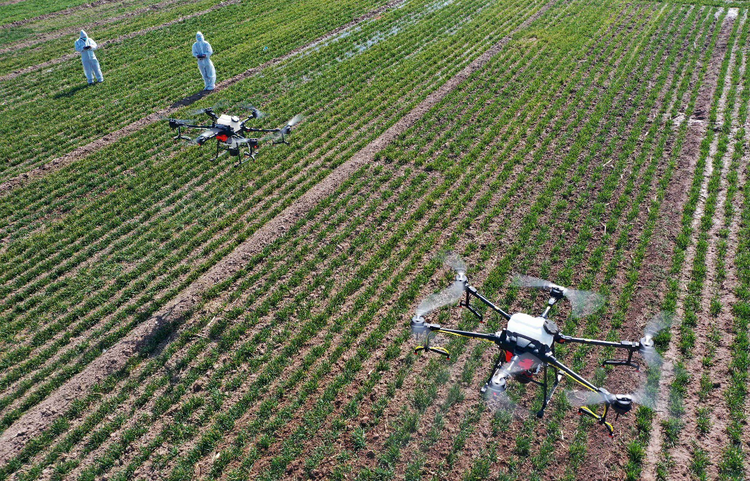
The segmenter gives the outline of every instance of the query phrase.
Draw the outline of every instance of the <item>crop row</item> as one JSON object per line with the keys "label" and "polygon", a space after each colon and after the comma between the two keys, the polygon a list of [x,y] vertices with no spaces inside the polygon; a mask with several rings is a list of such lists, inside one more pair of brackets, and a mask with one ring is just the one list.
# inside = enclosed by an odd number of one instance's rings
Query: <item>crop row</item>
{"label": "crop row", "polygon": [[0,65],[0,71],[3,75],[25,68],[31,68],[71,53],[79,31],[82,27],[87,30],[105,52],[107,43],[125,35],[131,35],[148,28],[158,28],[171,21],[186,15],[197,14],[219,3],[217,0],[192,0],[185,2],[177,2],[173,0],[148,0],[144,2],[121,3],[116,4],[108,3],[84,9],[77,10],[66,15],[47,17],[10,29],[0,45],[0,50],[4,55]]}
{"label": "crop row", "polygon": [[[633,236],[633,223],[641,213],[641,203],[652,187],[654,173],[664,169],[658,162],[662,157],[668,136],[664,134],[658,142],[654,142],[656,133],[661,131],[660,122],[654,122],[651,126],[629,175],[630,179],[616,198],[617,202],[608,202],[606,187],[616,181],[617,174],[622,167],[616,167],[601,189],[587,188],[589,192],[597,191],[597,205],[592,208],[592,212],[579,233],[579,238],[573,246],[563,269],[557,275],[565,280],[587,260],[587,269],[594,274],[600,270],[604,261],[602,252],[611,251],[601,289],[605,294],[609,292],[608,286],[620,277],[628,280],[617,300],[610,303],[615,310],[608,317],[612,318],[610,331],[605,338],[614,339],[619,337],[617,332],[623,325],[640,267],[636,256],[630,268],[631,272],[624,274],[617,271],[626,251],[637,252],[648,244],[650,233],[645,227],[639,245],[633,245],[628,239]],[[542,474],[561,435],[556,424],[566,411],[566,403],[559,403],[555,409],[556,422],[548,425],[548,434],[533,463],[536,468],[534,477]],[[573,478],[586,452],[586,432],[592,423],[585,419],[578,432],[573,435],[574,441],[569,448],[571,461],[566,467],[566,477]],[[606,225],[602,240],[617,240],[608,250],[604,244],[595,249],[583,247],[598,225]],[[577,349],[569,354],[576,369],[583,370],[596,361],[591,359],[590,349]],[[583,330],[583,335],[600,337],[602,326],[592,317]],[[637,136],[633,136],[625,144],[619,155],[620,162],[633,155],[629,150],[634,148]],[[516,450],[525,451],[518,446],[527,446],[534,431],[533,426],[529,426],[525,433],[518,437]],[[668,108],[669,102],[660,101],[662,105],[662,112],[650,114],[648,108],[642,110],[651,118],[662,119],[663,111]],[[624,219],[618,236],[612,237],[618,231],[618,215],[623,213],[629,201],[631,208]],[[606,224],[599,218],[608,204],[615,205]],[[670,68],[665,68],[654,83],[661,86],[670,72]],[[510,474],[521,472],[517,461],[510,461]],[[680,35],[685,37],[694,15],[682,26]],[[576,324],[569,320],[564,328],[569,332],[576,330]],[[648,118],[642,115],[636,123],[635,132]],[[647,156],[651,161],[644,173],[640,171]],[[648,181],[642,182],[636,196],[633,191],[639,179]],[[656,99],[655,95],[660,87],[651,92],[651,103]],[[683,73],[682,66],[674,66],[671,70]],[[597,374],[597,382],[604,382],[605,378]],[[678,53],[676,49],[670,52],[670,59]],[[602,356],[612,356],[612,352],[602,352]],[[671,64],[668,58],[665,65]],[[582,285],[590,284],[589,280]]]}
{"label": "crop row", "polygon": [[[632,217],[635,214],[632,212],[637,212],[638,205],[639,204],[635,203],[635,208],[636,210],[631,212],[629,215],[631,219],[628,220],[632,220]],[[628,194],[626,193],[625,192],[624,197],[621,197],[621,201],[628,198]],[[623,238],[622,236],[620,242],[618,243],[622,243],[622,238],[627,239],[627,234],[625,234]],[[540,460],[536,460],[533,464],[537,464]],[[637,198],[641,198],[644,194],[642,192],[641,195]],[[611,268],[607,271],[609,272],[612,270],[612,266],[609,267]],[[524,442],[528,443],[528,437]],[[610,232],[610,230],[608,227],[607,231]],[[487,451],[492,453],[492,450]],[[543,469],[543,462],[542,465],[541,469]],[[571,259],[572,262],[575,259]],[[523,438],[521,440],[523,443]],[[581,367],[583,366],[579,366],[577,367]],[[511,464],[513,464],[512,461]],[[575,470],[575,468],[572,469]],[[608,226],[609,228],[609,223]],[[572,327],[574,326],[569,326]]]}
{"label": "crop row", "polygon": [[[676,138],[672,143],[672,153],[664,152],[669,137],[661,137],[654,157],[660,157],[666,153],[672,157],[666,167],[662,167],[659,178],[657,193],[648,206],[648,217],[637,245],[631,248],[632,265],[631,271],[620,276],[626,283],[618,300],[612,305],[618,309],[613,313],[612,327],[616,328],[622,326],[636,338],[640,334],[635,326],[627,326],[624,322],[629,316],[628,309],[637,289],[640,276],[639,269],[648,270],[654,268],[644,264],[644,258],[651,242],[657,220],[662,221],[659,217],[659,210],[676,165],[675,158],[679,155],[685,132],[685,124],[675,134]],[[640,467],[649,438],[651,410],[638,409],[635,421],[637,429],[633,434],[634,440],[629,443],[627,452],[629,460],[625,467],[625,471],[629,479],[640,479]],[[696,82],[689,72],[694,71],[698,55],[695,45],[701,45],[696,42],[693,49],[690,69],[679,84],[678,90],[674,92],[674,100],[682,99],[690,83],[701,84],[700,77]],[[665,116],[670,119],[675,118],[680,111],[692,111],[692,105],[688,99],[686,106],[677,101],[672,106],[666,101],[656,118],[661,119]],[[633,202],[634,209],[628,214],[628,222],[634,221],[637,211],[647,198],[648,190],[641,190],[637,201]],[[626,243],[630,229],[626,227],[618,240],[618,244]],[[649,384],[653,386],[658,380],[658,372],[650,371]],[[704,25],[711,24],[706,20],[714,18],[713,12],[704,13],[702,21]],[[651,179],[654,174],[654,163],[644,174],[644,179]],[[614,353],[604,351],[598,362]],[[576,452],[580,456],[580,447],[572,446],[571,453]],[[612,339],[620,336],[614,335],[615,330],[611,330],[607,336]],[[576,469],[575,464],[568,469],[571,477]],[[648,297],[647,293],[641,289],[639,295]],[[579,444],[580,437],[577,433],[575,445]],[[647,314],[639,311],[635,316],[644,316]],[[659,128],[659,122],[655,122],[651,127]],[[642,307],[646,304],[641,301],[636,303]],[[677,72],[682,72],[682,67],[678,67]],[[697,92],[693,92],[693,102]],[[651,130],[649,135],[653,135],[655,131]],[[611,264],[610,270],[616,266]],[[693,44],[692,38],[688,44]],[[697,37],[704,38],[704,34]]]}
{"label": "crop row", "polygon": [[[13,265],[15,260],[27,259],[26,264],[20,267],[6,273],[5,280],[9,280],[21,273],[25,275],[19,280],[16,276],[16,282],[12,284],[15,291],[24,286],[26,282],[38,277],[41,273],[46,272],[50,266],[59,265],[59,259],[65,259],[67,253],[56,258],[49,259],[48,256],[50,252],[61,252],[62,245],[57,241],[57,236],[48,236],[52,243],[38,237],[31,242],[22,245],[14,246],[8,251],[9,256],[6,257],[8,263]],[[107,177],[102,177],[98,179],[94,179],[89,183],[89,178],[83,187],[74,185],[71,189],[72,193],[67,196],[65,192],[61,192],[64,188],[65,183],[69,178],[60,181],[55,187],[61,187],[47,195],[51,196],[63,197],[63,202],[52,207],[55,209],[70,209],[70,204],[66,205],[65,201],[71,197],[75,197],[86,190],[84,188],[97,186],[99,180],[103,180]],[[331,140],[324,139],[307,146],[307,153],[320,149],[326,149]],[[94,199],[99,201],[99,205],[106,206],[111,208],[115,195],[111,195],[101,199],[99,194],[95,192],[93,194]],[[38,202],[31,203],[30,208],[21,214],[22,216],[35,215],[34,210],[37,205],[43,204],[48,198],[46,197]],[[90,217],[75,222],[75,226],[82,226],[96,224],[101,225],[101,222],[92,222]],[[45,260],[47,264],[33,271],[29,271],[29,267],[40,260]],[[125,222],[121,219],[116,218],[118,217],[127,217],[130,213],[126,211],[120,211],[114,220],[117,222]],[[111,190],[118,184],[114,183],[109,183],[98,187],[100,189]],[[360,123],[355,125],[355,127],[368,124],[369,119],[365,117],[365,121],[358,119]],[[328,124],[335,130],[342,119],[338,119],[337,123]],[[32,254],[28,249],[33,246],[37,250],[38,254]],[[95,239],[102,234],[94,232],[89,239]],[[261,186],[265,179],[262,178],[256,182],[256,187]],[[104,231],[109,230],[114,226],[103,226],[99,230]],[[273,172],[268,172],[265,177],[272,177],[279,174]],[[29,293],[39,291],[39,286],[35,286],[33,290],[28,291]],[[154,204],[153,199],[145,199],[144,205],[150,201]],[[147,159],[151,152],[143,152]],[[89,203],[86,208],[91,210],[92,204]],[[142,218],[146,219],[153,214],[148,214]],[[335,90],[340,85],[336,85],[330,90]],[[128,165],[132,174],[133,165]],[[118,204],[122,205],[122,199],[118,199]],[[84,245],[90,241],[83,240]],[[47,245],[49,250],[39,247],[46,247]],[[297,158],[304,156],[297,154]],[[121,171],[127,170],[120,167]],[[118,183],[122,183],[121,178]],[[153,185],[148,187],[153,189]],[[174,200],[169,203],[174,204]],[[17,223],[13,227],[18,227]],[[91,250],[87,254],[91,255]],[[140,166],[136,163],[135,167]],[[261,166],[258,170],[265,167]],[[80,242],[80,238],[76,241]],[[212,174],[209,173],[206,177]],[[354,78],[355,81],[359,79]]]}
{"label": "crop row", "polygon": [[[294,444],[293,442],[286,442],[283,444],[288,445],[291,447],[295,445]],[[308,422],[303,422],[305,423],[300,423],[304,426],[308,426],[311,424]],[[273,460],[271,460],[272,465],[276,466],[275,465],[275,461]],[[272,471],[269,475],[269,477],[272,477],[274,473]],[[308,435],[310,434],[308,429],[308,431],[306,431],[307,436]],[[275,473],[278,474],[278,472]]]}
{"label": "crop row", "polygon": [[[70,340],[71,336],[77,333],[85,332],[77,328],[77,331],[67,331],[64,337],[56,340],[55,342],[61,342],[66,343]],[[44,351],[49,354],[42,354],[41,360],[48,358],[52,354],[58,352],[58,345],[52,345]],[[200,237],[196,238],[188,232],[187,235],[190,236],[192,244],[186,244],[183,250],[186,248],[190,250],[196,249],[195,248],[196,241],[201,241]],[[89,321],[86,322],[92,322],[96,321],[101,313],[94,311],[92,314],[88,316]],[[197,225],[193,228],[200,229],[201,234],[203,237],[210,236],[211,232],[204,232],[204,226]],[[173,245],[178,245],[179,240],[171,240],[172,244],[167,244],[164,249],[171,252],[169,248]],[[218,257],[219,259],[222,254],[220,251],[211,258],[211,262],[215,262]],[[96,302],[100,302],[106,300],[106,296],[96,296]],[[232,223],[226,222],[231,225],[233,229],[238,229],[241,227],[235,222],[230,222]],[[90,325],[79,323],[78,325],[83,329],[87,329],[90,328]],[[42,376],[45,376],[49,373],[40,371],[36,377],[43,378]],[[130,294],[126,291],[122,298],[127,299],[133,296]],[[102,307],[108,310],[112,308],[111,304],[106,304]],[[68,318],[72,321],[76,320],[77,315],[73,315]],[[141,263],[138,267],[143,266],[142,268],[148,268],[148,264]],[[20,348],[14,352],[23,353],[25,348]],[[30,361],[25,361],[27,366],[32,362],[37,362],[32,359],[28,360]],[[98,346],[94,350],[94,354],[99,349],[107,346]],[[131,312],[126,312],[123,314],[131,314],[132,310],[132,306],[128,306],[128,308]],[[116,336],[122,335],[123,329],[122,327]],[[49,334],[45,334],[42,339],[43,340],[49,338]],[[132,327],[132,322],[125,328],[128,329]],[[16,355],[19,359],[23,357],[21,354]],[[153,242],[152,245],[148,246],[149,250],[153,248]],[[115,282],[115,288],[121,288]],[[213,228],[223,228],[220,224],[219,226]],[[118,318],[123,318],[119,315],[122,313],[118,313]],[[208,205],[214,205],[207,202],[205,203]],[[62,327],[58,323],[58,329]],[[158,235],[163,235],[163,233],[159,232]],[[315,179],[311,179],[311,182],[317,180]],[[187,282],[191,279],[189,278],[184,282]],[[112,324],[112,321],[109,321],[108,324]],[[67,296],[62,296],[63,300]],[[138,321],[137,318],[133,323]],[[231,249],[231,245],[227,247]],[[8,355],[12,357],[12,353]],[[210,194],[210,191],[205,194]],[[184,255],[184,252],[179,255]],[[75,353],[70,354],[75,356]],[[274,215],[272,213],[267,215]],[[84,312],[89,310],[87,308]],[[87,362],[89,361],[86,359],[84,360]],[[176,275],[173,272],[172,275]],[[91,337],[90,335],[85,337]],[[196,199],[199,201],[201,199]],[[185,219],[180,219],[183,221]],[[116,317],[115,321],[118,319]],[[183,286],[185,283],[182,283]],[[132,261],[133,259],[129,259]],[[146,299],[148,300],[148,296]],[[22,371],[18,371],[19,373]],[[226,249],[223,250],[226,251]],[[139,259],[137,258],[135,260]],[[176,274],[179,275],[179,273]]]}
{"label": "crop row", "polygon": [[[80,63],[71,61],[41,72],[24,75],[0,87],[4,99],[14,107],[0,113],[3,125],[22,125],[30,119],[35,119],[34,132],[30,134],[26,129],[8,130],[1,152],[10,161],[2,166],[2,180],[6,180],[103,136],[201,89],[202,84],[189,50],[196,31],[209,24],[212,28],[204,32],[217,53],[214,60],[221,79],[230,78],[275,57],[283,55],[298,47],[347,22],[352,18],[384,3],[380,1],[364,2],[325,2],[307,0],[303,2],[274,4],[277,8],[268,13],[269,2],[242,3],[228,6],[172,26],[167,31],[155,30],[140,37],[136,47],[129,42],[111,46],[100,59],[107,73],[106,82],[95,89],[79,90],[82,83]],[[70,111],[70,96],[75,98],[76,112]]]}
{"label": "crop row", "polygon": [[[545,423],[495,418],[488,424],[476,391],[492,353],[459,340],[448,343],[454,354],[450,365],[441,359],[418,364],[409,351],[406,320],[420,296],[443,286],[448,277],[435,262],[424,262],[436,248],[455,247],[472,262],[471,279],[487,293],[505,292],[505,303],[533,306],[506,282],[512,271],[530,271],[582,289],[600,286],[616,298],[607,337],[638,330],[624,324],[676,154],[665,149],[675,136],[664,115],[674,94],[673,114],[679,108],[700,52],[700,43],[683,52],[673,39],[688,35],[699,17],[698,32],[708,27],[715,11],[669,7],[649,10],[595,1],[566,3],[547,12],[530,32],[517,37],[488,65],[427,114],[426,118],[379,156],[380,165],[365,168],[238,272],[209,292],[197,312],[163,334],[150,349],[92,390],[0,472],[29,480],[44,475],[82,479],[148,477],[187,479],[196,476],[277,479],[291,472],[312,478],[320,469],[335,477],[419,476],[428,468],[442,478],[457,472],[473,478],[489,477],[493,467],[506,466],[500,476],[519,477],[533,461],[538,479],[550,468],[569,412],[564,402],[554,404]],[[131,311],[113,319],[137,322],[133,314],[144,318],[305,190],[292,188],[264,205],[239,189],[252,180],[254,192],[265,185],[254,178],[281,156],[274,151],[268,162],[238,174],[218,165],[208,169],[181,152],[156,161],[145,151],[140,159],[120,159],[117,172],[174,173],[192,181],[180,188],[142,184],[160,193],[128,208],[156,207],[137,222],[115,235],[106,238],[107,227],[90,239],[107,239],[86,255],[123,262],[126,275],[145,261],[151,292],[129,305],[135,292],[117,284],[120,278],[137,286],[140,278],[115,275],[104,281]],[[350,110],[316,132],[329,137],[286,163],[296,171],[263,191],[269,195],[300,179],[313,185],[346,156],[329,156],[324,167],[306,159],[375,125],[379,131],[406,109],[386,118],[364,114],[375,102]],[[36,284],[63,299],[105,274],[82,258],[58,275],[41,268],[16,287]],[[648,411],[637,412],[637,442],[628,446],[627,476],[637,479],[641,450],[648,437]],[[13,363],[66,337],[60,325],[5,358]],[[586,453],[589,421],[575,431],[568,478],[585,460],[602,452]],[[150,225],[191,212],[185,237],[171,237],[181,226],[161,231]],[[154,249],[171,251],[207,229],[211,232],[170,261],[151,256]],[[583,326],[567,320],[565,331],[596,335],[607,328],[592,317]],[[461,454],[469,443],[483,443],[481,460],[469,466]],[[593,356],[586,350],[560,353],[582,370]],[[22,321],[6,340],[44,331]],[[383,91],[384,97],[409,83],[363,91],[358,100]],[[4,252],[16,260],[35,249],[30,243]],[[72,233],[67,241],[73,252],[92,243]],[[55,306],[39,299],[24,305],[40,314]],[[79,308],[99,293],[84,293],[64,309]],[[66,244],[66,239],[49,235],[48,253]],[[89,338],[91,326],[70,317],[82,337]],[[608,21],[622,7],[626,13],[616,30]],[[356,117],[362,121],[342,135],[337,127]],[[213,257],[195,271],[188,267],[193,258]],[[423,51],[444,53],[447,47],[436,40]],[[30,233],[47,235],[42,223],[30,221]],[[373,136],[344,145],[351,153]],[[623,288],[605,288],[615,278],[627,281]],[[401,31],[391,42],[407,50]],[[471,128],[463,128],[474,119],[493,119]],[[625,29],[632,11],[639,27]],[[127,188],[136,189],[143,180],[141,173]],[[330,83],[337,88],[356,89],[355,84]],[[121,206],[102,196],[102,207]],[[89,204],[84,202],[72,210],[79,216]],[[303,140],[314,139],[313,132],[301,131]],[[31,261],[42,267],[47,253]],[[417,88],[409,107],[424,94]],[[467,317],[460,327],[478,327]],[[171,168],[160,171],[152,164],[161,162]],[[34,219],[27,210],[15,219]],[[385,49],[370,58],[382,62]],[[78,284],[65,283],[75,274]]]}
{"label": "crop row", "polygon": [[[732,468],[730,473],[737,473],[740,477],[745,475],[747,452],[745,445],[747,441],[747,433],[745,427],[747,423],[747,410],[748,378],[750,343],[748,336],[750,329],[750,254],[750,183],[746,182],[743,187],[733,184],[742,194],[742,209],[740,213],[740,224],[739,240],[734,261],[738,283],[735,293],[737,300],[732,307],[734,336],[730,349],[732,354],[729,368],[731,375],[731,381],[725,392],[726,400],[729,407],[729,416],[727,430],[729,434],[723,454],[722,465]],[[745,135],[738,137],[738,147],[744,145]],[[742,177],[747,181],[748,171],[745,165]],[[744,127],[737,132],[745,133]],[[747,84],[742,97],[748,90]]]}
{"label": "crop row", "polygon": [[43,15],[47,15],[84,5],[90,2],[86,0],[53,0],[49,1],[43,0],[25,0],[20,2],[9,2],[3,6],[3,23],[8,24],[18,21],[37,17]]}
{"label": "crop row", "polygon": [[[732,344],[743,342],[734,340],[738,333],[729,319],[730,314],[724,312],[722,286],[726,279],[726,259],[729,249],[727,242],[728,226],[734,223],[731,196],[728,191],[729,178],[737,175],[738,157],[742,155],[737,149],[744,137],[744,130],[738,127],[746,124],[749,96],[743,92],[748,86],[744,70],[747,64],[745,16],[737,20],[738,38],[733,40],[735,46],[734,65],[728,73],[731,77],[723,108],[723,122],[718,111],[715,122],[722,125],[716,138],[716,151],[713,155],[712,173],[706,185],[707,193],[704,210],[700,220],[701,231],[697,240],[694,267],[701,256],[705,265],[693,268],[706,271],[706,291],[701,297],[699,308],[702,313],[700,317],[708,321],[707,332],[694,345],[705,354],[691,363],[699,368],[692,368],[692,380],[697,380],[697,403],[707,403],[712,398],[717,400],[711,410],[704,407],[693,408],[696,430],[709,439],[727,440],[725,449],[711,452],[695,445],[689,446],[692,453],[691,469],[700,480],[718,474],[725,479],[737,479],[745,476],[744,456],[735,448],[742,445],[742,430],[737,428],[736,420],[743,418],[741,412],[746,400],[746,376],[732,376],[733,366],[721,367],[732,350],[721,337],[732,337]],[[715,256],[705,255],[701,252],[704,245],[715,247]],[[738,372],[747,371],[747,365],[735,356]],[[689,283],[688,296],[697,295],[699,289]],[[690,308],[685,313],[696,309],[690,296],[684,301]],[[727,417],[736,423],[724,426],[721,420]],[[727,385],[721,394],[716,385]],[[734,130],[738,136],[732,141]],[[725,372],[716,374],[717,368]],[[709,468],[712,463],[717,469]]]}
{"label": "crop row", "polygon": [[[705,314],[701,314],[703,289],[707,274],[707,234],[713,222],[724,155],[727,149],[728,139],[715,139],[714,129],[709,129],[701,144],[691,188],[682,219],[682,231],[678,240],[672,268],[673,273],[681,272],[678,268],[686,261],[690,262],[690,256],[680,253],[687,251],[690,244],[695,242],[686,295],[682,302],[683,318],[679,327],[679,356],[675,361],[675,378],[670,386],[669,402],[670,418],[662,423],[664,448],[656,474],[662,477],[675,466],[670,461],[673,448],[683,443],[680,435],[684,425],[681,418],[686,409],[684,400],[691,377],[697,378],[697,372],[688,372],[686,368],[693,353],[696,340],[695,329]],[[733,109],[737,76],[728,75],[740,22],[736,21],[719,72],[716,89],[709,114],[709,122],[716,123],[721,96],[727,97],[726,109],[723,113],[727,122],[732,122]],[[705,203],[701,206],[702,211],[698,212],[700,195],[695,196],[705,187],[709,193]],[[674,285],[671,292],[667,293],[665,301],[670,308],[675,304]],[[708,157],[714,156],[714,164],[710,174],[705,175]],[[699,478],[704,469],[699,463],[691,467]],[[716,154],[709,152],[714,141],[718,145]],[[692,232],[696,227],[702,232],[694,240]],[[700,424],[701,412],[692,413]],[[726,77],[732,79],[728,87],[725,83]],[[735,62],[735,69],[739,69],[740,62]],[[701,361],[711,363],[710,357]],[[698,217],[700,222],[693,224]]]}
{"label": "crop row", "polygon": [[748,335],[750,325],[747,306],[748,295],[747,268],[747,214],[750,209],[747,169],[742,167],[742,162],[747,158],[746,140],[747,136],[747,124],[750,107],[750,78],[747,74],[748,62],[747,51],[743,50],[744,55],[743,76],[745,81],[740,93],[740,103],[737,116],[739,126],[734,137],[735,143],[728,174],[726,178],[726,196],[724,202],[724,224],[720,234],[728,233],[719,243],[719,260],[717,272],[717,282],[723,282],[732,277],[738,281],[733,287],[734,298],[730,298],[729,305],[722,305],[721,309],[732,315],[733,340],[729,348],[731,355],[729,367],[731,379],[724,393],[726,403],[729,409],[729,417],[726,431],[729,435],[723,451],[721,464],[729,473],[741,473],[745,469],[746,450],[742,448],[747,439],[746,430],[742,427],[748,422],[745,408],[748,391],[748,377],[750,342]]}
{"label": "crop row", "polygon": [[317,179],[312,179],[312,181],[316,180]]}

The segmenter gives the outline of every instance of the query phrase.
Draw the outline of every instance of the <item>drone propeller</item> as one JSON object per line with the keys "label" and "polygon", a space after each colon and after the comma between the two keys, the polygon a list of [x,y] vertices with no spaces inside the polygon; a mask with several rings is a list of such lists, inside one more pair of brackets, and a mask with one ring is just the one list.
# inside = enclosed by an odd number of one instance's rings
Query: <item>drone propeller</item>
{"label": "drone propeller", "polygon": [[662,357],[656,350],[654,341],[654,337],[664,330],[670,327],[674,320],[674,314],[667,311],[662,311],[652,318],[647,324],[644,330],[644,337],[640,339],[640,347],[639,352],[649,366],[654,367],[658,367],[662,365],[663,361]]}
{"label": "drone propeller", "polygon": [[208,112],[213,112],[224,109],[229,106],[229,102],[225,100],[220,100],[210,107],[196,109],[189,111],[189,114],[194,116],[201,115]]}
{"label": "drone propeller", "polygon": [[524,287],[538,288],[548,290],[557,289],[567,298],[570,303],[573,317],[578,318],[587,316],[595,312],[603,306],[605,301],[604,297],[597,293],[589,291],[575,290],[560,286],[545,280],[530,276],[522,275],[516,275],[513,281],[513,285]]}
{"label": "drone propeller", "polygon": [[285,137],[291,133],[293,127],[304,120],[304,116],[297,114],[291,119],[287,122],[285,126],[281,128],[276,132],[272,132],[260,139],[264,141],[271,140],[275,143],[280,142],[284,142]]}
{"label": "drone propeller", "polygon": [[257,119],[262,118],[267,116],[267,114],[261,111],[248,102],[244,102],[235,106],[238,108],[247,111],[251,113],[251,118],[255,118]]}
{"label": "drone propeller", "polygon": [[514,357],[493,372],[491,377],[482,389],[483,394],[488,408],[496,414],[500,414],[504,413],[520,417],[526,417],[531,412],[526,408],[521,406],[511,399],[507,391],[508,383],[512,378],[516,378],[525,374],[529,370],[525,367],[525,363],[539,361],[533,355],[526,353]]}
{"label": "drone propeller", "polygon": [[567,391],[566,396],[570,404],[575,407],[580,407],[601,404],[609,404],[619,413],[623,413],[629,411],[632,407],[633,403],[655,409],[656,403],[657,390],[643,387],[633,393],[627,394],[612,394],[605,390],[603,392],[587,391]]}
{"label": "drone propeller", "polygon": [[171,128],[175,128],[178,126],[182,126],[194,124],[195,120],[182,119],[166,118],[166,117],[161,120],[166,120],[168,121]]}
{"label": "drone propeller", "polygon": [[466,281],[467,279],[466,274],[467,268],[466,264],[463,260],[459,255],[452,251],[448,251],[440,256],[444,264],[456,272],[456,281]]}
{"label": "drone propeller", "polygon": [[430,295],[421,302],[417,308],[415,315],[419,317],[422,317],[437,309],[447,305],[456,304],[463,297],[465,286],[463,282],[459,281],[454,281],[448,288]]}

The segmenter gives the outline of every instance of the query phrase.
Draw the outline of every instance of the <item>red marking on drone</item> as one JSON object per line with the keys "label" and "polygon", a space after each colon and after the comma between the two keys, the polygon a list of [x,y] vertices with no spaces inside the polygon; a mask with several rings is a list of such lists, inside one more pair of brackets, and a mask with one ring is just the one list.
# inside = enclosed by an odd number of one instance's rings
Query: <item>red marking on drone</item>
{"label": "red marking on drone", "polygon": [[526,370],[530,370],[533,366],[534,364],[534,360],[530,358],[526,359],[523,359],[519,361],[519,365],[522,369]]}
{"label": "red marking on drone", "polygon": [[216,136],[217,140],[222,141],[220,142],[225,142],[228,140],[228,136],[224,134],[221,134]]}

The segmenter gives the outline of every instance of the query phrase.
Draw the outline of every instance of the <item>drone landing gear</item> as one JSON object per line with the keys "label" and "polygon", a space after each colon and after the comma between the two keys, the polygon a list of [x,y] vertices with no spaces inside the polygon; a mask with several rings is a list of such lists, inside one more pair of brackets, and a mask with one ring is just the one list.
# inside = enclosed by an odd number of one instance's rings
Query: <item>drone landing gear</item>
{"label": "drone landing gear", "polygon": [[435,352],[440,354],[444,356],[450,361],[450,355],[448,350],[442,347],[431,347],[427,344],[423,346],[418,346],[414,349],[414,353],[417,354],[422,351],[429,352]]}
{"label": "drone landing gear", "polygon": [[548,395],[546,394],[547,390],[547,367],[545,366],[544,380],[543,387],[543,391],[545,395],[543,402],[543,406],[537,414],[537,418],[542,418],[547,406],[551,400],[558,386],[564,377],[563,374],[554,369],[555,373],[555,381]]}
{"label": "drone landing gear", "polygon": [[240,157],[237,164],[235,164],[235,167],[239,167],[245,163],[248,162],[248,159],[252,159],[255,160],[255,156],[253,152],[252,153],[252,148],[248,147],[248,152],[244,152]]}
{"label": "drone landing gear", "polygon": [[214,158],[211,159],[212,162],[218,160],[218,158],[222,156],[227,153],[227,151],[223,151],[221,152],[217,152],[217,153]]}
{"label": "drone landing gear", "polygon": [[555,377],[555,381],[548,392],[548,368],[545,363],[542,383],[535,381],[534,382],[542,386],[543,400],[542,408],[537,413],[537,417],[542,418],[546,409],[563,377],[563,375],[557,368],[553,367]]}
{"label": "drone landing gear", "polygon": [[639,372],[641,371],[639,363],[632,361],[632,357],[635,350],[630,349],[628,354],[628,358],[625,360],[620,359],[620,360],[614,359],[616,360],[606,360],[601,364],[604,366],[608,365],[621,366],[629,366],[635,368]]}
{"label": "drone landing gear", "polygon": [[599,415],[587,407],[586,406],[580,407],[578,411],[579,415],[585,415],[597,421],[597,423],[603,425],[608,431],[610,437],[614,437],[614,429],[612,424],[606,421],[606,417],[608,413],[609,409],[609,405],[605,405],[604,411],[603,415]]}

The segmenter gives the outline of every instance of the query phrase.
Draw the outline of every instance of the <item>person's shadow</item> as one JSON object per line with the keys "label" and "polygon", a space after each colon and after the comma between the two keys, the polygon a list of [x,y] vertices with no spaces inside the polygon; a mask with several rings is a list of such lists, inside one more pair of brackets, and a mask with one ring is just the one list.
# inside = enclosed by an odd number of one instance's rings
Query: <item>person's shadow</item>
{"label": "person's shadow", "polygon": [[85,89],[89,87],[89,85],[83,84],[82,85],[78,85],[71,88],[67,90],[54,95],[53,97],[54,99],[58,99],[66,97],[71,97],[79,91]]}
{"label": "person's shadow", "polygon": [[202,91],[177,101],[170,106],[170,108],[177,108],[186,106],[191,104],[212,93],[213,91],[202,90]]}

